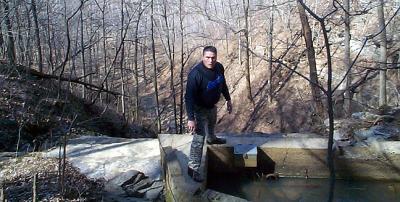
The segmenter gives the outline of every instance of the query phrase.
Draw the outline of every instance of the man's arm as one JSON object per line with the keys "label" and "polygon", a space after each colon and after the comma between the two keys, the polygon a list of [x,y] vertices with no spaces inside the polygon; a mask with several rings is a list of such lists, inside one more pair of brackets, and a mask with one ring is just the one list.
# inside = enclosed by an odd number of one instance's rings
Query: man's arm
{"label": "man's arm", "polygon": [[222,93],[226,101],[231,101],[230,93],[229,92],[226,82],[226,80],[224,72],[224,68],[222,64],[221,65],[221,70],[220,70],[224,78],[223,80],[222,87]]}
{"label": "man's arm", "polygon": [[188,128],[189,132],[194,132],[195,128],[194,108],[195,97],[195,93],[197,90],[196,78],[196,74],[195,70],[193,70],[189,73],[187,81],[185,99],[186,109],[188,120]]}
{"label": "man's arm", "polygon": [[229,90],[226,83],[226,79],[224,73],[224,68],[222,64],[221,65],[221,72],[224,78],[223,80],[222,87],[222,93],[224,97],[227,102],[226,101],[227,107],[228,114],[229,113],[233,112],[232,111],[232,104],[230,95]]}

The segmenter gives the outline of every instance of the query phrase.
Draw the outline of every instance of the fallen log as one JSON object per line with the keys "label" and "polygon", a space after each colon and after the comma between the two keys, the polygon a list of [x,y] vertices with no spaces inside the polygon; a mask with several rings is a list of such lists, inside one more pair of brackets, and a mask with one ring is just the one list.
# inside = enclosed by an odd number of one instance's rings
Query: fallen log
{"label": "fallen log", "polygon": [[111,94],[115,96],[121,95],[121,93],[116,92],[105,89],[104,86],[99,86],[81,81],[80,79],[84,77],[74,78],[67,78],[54,75],[46,74],[40,72],[34,69],[28,69],[28,73],[34,76],[44,79],[53,79],[70,82],[80,84],[85,86],[86,87],[90,88],[95,89],[101,92],[105,92]]}

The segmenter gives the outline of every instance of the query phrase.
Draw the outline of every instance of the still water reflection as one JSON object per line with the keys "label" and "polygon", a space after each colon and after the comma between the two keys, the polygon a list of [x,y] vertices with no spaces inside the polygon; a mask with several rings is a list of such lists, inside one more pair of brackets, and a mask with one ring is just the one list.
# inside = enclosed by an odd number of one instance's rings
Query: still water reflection
{"label": "still water reflection", "polygon": [[[208,182],[208,187],[215,190],[228,194],[240,197],[252,201],[327,201],[329,187],[329,183],[328,179],[315,179],[293,178],[279,178],[279,180],[267,180],[263,179],[259,180],[251,180],[248,178],[233,176],[221,176],[217,177],[209,177]],[[336,184],[334,201],[346,202],[371,201],[393,201],[400,202],[400,182],[380,181],[360,181],[338,180],[337,179]]]}

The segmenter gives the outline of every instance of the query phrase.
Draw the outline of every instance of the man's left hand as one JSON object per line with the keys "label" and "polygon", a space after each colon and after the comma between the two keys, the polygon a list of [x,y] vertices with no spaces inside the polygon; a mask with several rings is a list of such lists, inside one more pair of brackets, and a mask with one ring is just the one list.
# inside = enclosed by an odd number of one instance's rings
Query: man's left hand
{"label": "man's left hand", "polygon": [[227,106],[227,110],[229,114],[232,112],[232,104],[230,100],[226,102]]}

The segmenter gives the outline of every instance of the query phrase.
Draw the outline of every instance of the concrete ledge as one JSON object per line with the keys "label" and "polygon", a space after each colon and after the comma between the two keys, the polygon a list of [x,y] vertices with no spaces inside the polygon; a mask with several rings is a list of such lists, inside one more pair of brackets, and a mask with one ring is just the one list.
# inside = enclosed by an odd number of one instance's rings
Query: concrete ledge
{"label": "concrete ledge", "polygon": [[[161,163],[165,182],[166,196],[166,201],[212,201],[214,200],[230,202],[241,202],[246,200],[212,190],[206,189],[206,181],[203,183],[198,183],[192,180],[187,174],[188,155],[190,150],[190,145],[192,140],[192,136],[188,134],[183,135],[171,134],[161,134],[158,136],[160,143]],[[206,155],[206,150],[203,150],[203,162],[205,162]],[[201,169],[204,170],[205,163],[203,163]]]}
{"label": "concrete ledge", "polygon": [[[227,139],[227,144],[209,146],[203,150],[202,171],[206,166],[207,170],[204,174],[204,178],[207,179],[207,175],[219,177],[218,173],[235,172],[241,172],[239,167],[234,165],[234,161],[233,146],[237,144],[254,144],[258,146],[257,167],[249,170],[267,174],[272,173],[278,173],[282,177],[329,178],[329,170],[327,164],[327,150],[328,140],[310,135],[303,137],[299,134],[289,135],[276,134],[271,136],[247,135],[233,135],[231,136],[226,134],[222,136]],[[218,199],[218,201],[246,201],[246,200],[221,193],[206,188],[206,181],[202,184],[194,182],[187,174],[187,170],[188,157],[192,136],[188,134],[183,135],[169,134],[160,134],[159,136],[163,173],[166,184],[167,201],[206,201]],[[400,156],[398,152],[392,152],[398,148],[397,142],[377,142],[372,145],[364,144],[359,144],[335,150],[335,166],[337,178],[341,178],[383,180],[395,180],[400,181]]]}

